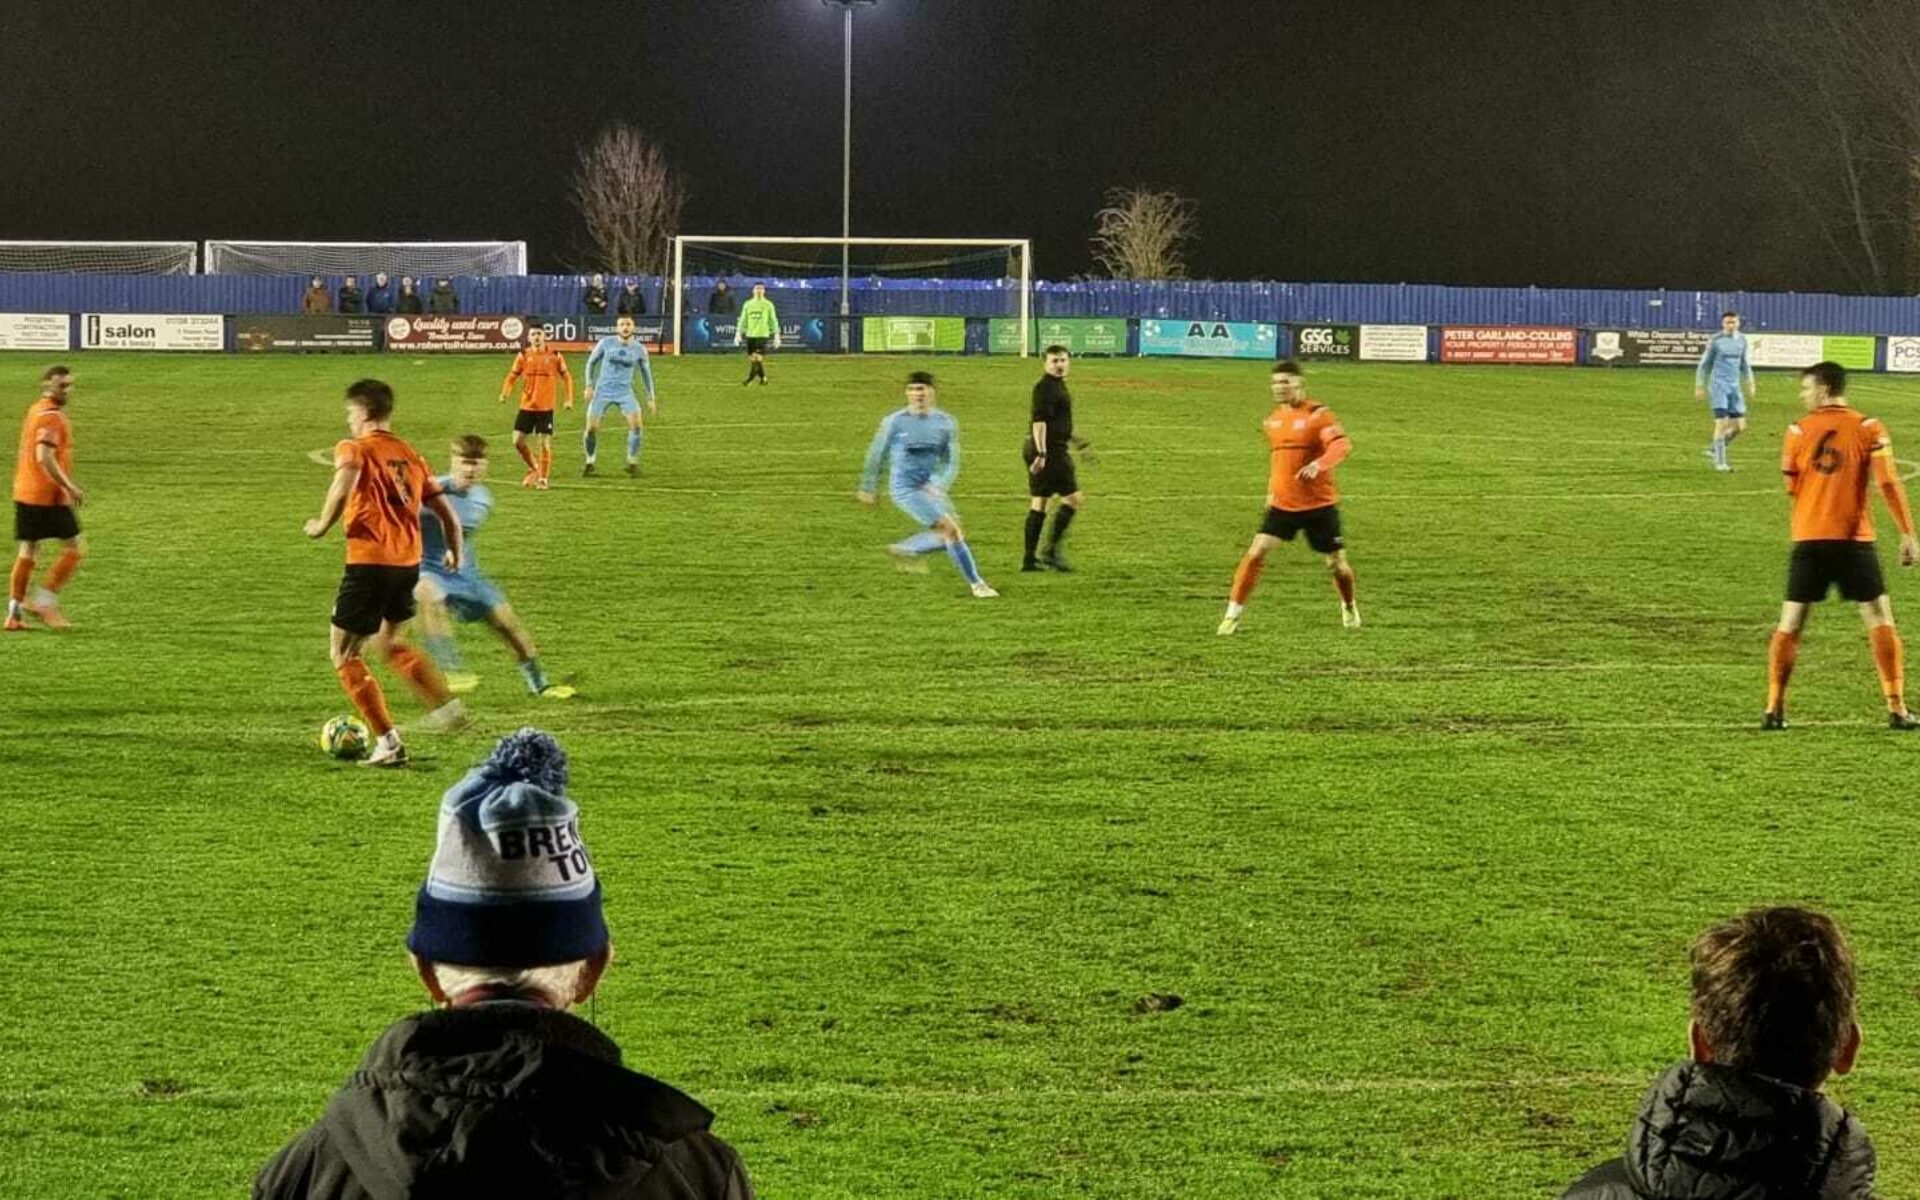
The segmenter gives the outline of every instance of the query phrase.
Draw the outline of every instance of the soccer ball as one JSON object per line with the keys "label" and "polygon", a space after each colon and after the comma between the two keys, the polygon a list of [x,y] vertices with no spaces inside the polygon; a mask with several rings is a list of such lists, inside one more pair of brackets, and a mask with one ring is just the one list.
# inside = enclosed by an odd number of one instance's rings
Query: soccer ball
{"label": "soccer ball", "polygon": [[361,759],[368,753],[372,740],[368,727],[357,717],[342,715],[330,719],[324,724],[318,739],[320,748],[333,758],[351,760]]}

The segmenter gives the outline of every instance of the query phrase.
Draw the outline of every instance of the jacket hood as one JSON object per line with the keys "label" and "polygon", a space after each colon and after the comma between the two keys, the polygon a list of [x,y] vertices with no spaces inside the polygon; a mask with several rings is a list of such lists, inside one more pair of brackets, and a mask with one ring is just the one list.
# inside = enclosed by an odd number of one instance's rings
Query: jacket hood
{"label": "jacket hood", "polygon": [[518,1195],[625,1196],[658,1165],[669,1144],[710,1127],[711,1112],[664,1083],[622,1068],[618,1048],[589,1024],[565,1013],[517,1003],[491,1003],[427,1013],[401,1021],[380,1037],[321,1119],[328,1138],[366,1192],[382,1200],[440,1196]]}
{"label": "jacket hood", "polygon": [[1667,1070],[1650,1088],[1631,1132],[1625,1162],[1633,1187],[1644,1196],[1692,1200],[1871,1200],[1876,1152],[1860,1122],[1820,1093],[1724,1066],[1686,1061]]}

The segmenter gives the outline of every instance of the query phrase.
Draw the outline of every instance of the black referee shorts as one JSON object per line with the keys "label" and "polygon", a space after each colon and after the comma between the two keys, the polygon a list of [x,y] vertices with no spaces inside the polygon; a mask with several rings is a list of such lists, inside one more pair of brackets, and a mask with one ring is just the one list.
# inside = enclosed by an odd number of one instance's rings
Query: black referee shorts
{"label": "black referee shorts", "polygon": [[1323,555],[1330,554],[1345,548],[1337,505],[1328,505],[1313,509],[1293,511],[1272,507],[1267,508],[1261,530],[1263,534],[1289,542],[1298,534],[1304,533],[1305,539],[1312,550]]}
{"label": "black referee shorts", "polygon": [[404,567],[372,564],[347,564],[341,581],[330,623],[346,632],[360,636],[371,636],[379,631],[383,622],[404,623],[415,615],[414,588],[418,581],[418,565]]}
{"label": "black referee shorts", "polygon": [[80,526],[74,509],[64,505],[34,505],[15,501],[15,538],[21,542],[36,542],[44,540],[71,540],[80,536]]}
{"label": "black referee shorts", "polygon": [[1030,497],[1039,498],[1071,495],[1079,491],[1076,467],[1070,453],[1065,447],[1050,448],[1045,467],[1036,474],[1031,468],[1037,456],[1032,441],[1023,442],[1022,461],[1027,467],[1027,477]]}
{"label": "black referee shorts", "polygon": [[1875,600],[1887,591],[1874,543],[1850,540],[1808,540],[1794,543],[1789,560],[1786,600],[1795,603],[1816,603],[1824,600],[1832,589],[1837,588],[1846,600],[1862,604]]}

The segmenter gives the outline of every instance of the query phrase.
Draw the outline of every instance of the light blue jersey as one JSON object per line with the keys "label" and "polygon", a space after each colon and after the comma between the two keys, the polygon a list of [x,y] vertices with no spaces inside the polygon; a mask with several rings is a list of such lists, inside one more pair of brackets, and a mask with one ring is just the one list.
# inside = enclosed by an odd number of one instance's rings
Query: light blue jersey
{"label": "light blue jersey", "polygon": [[860,491],[874,492],[883,460],[891,458],[890,491],[892,503],[924,526],[933,526],[952,511],[945,494],[959,470],[960,452],[957,424],[945,411],[934,409],[920,415],[905,407],[884,417],[867,452]]}
{"label": "light blue jersey", "polygon": [[648,352],[644,343],[637,335],[630,341],[622,342],[616,334],[601,338],[588,359],[584,374],[587,386],[595,392],[589,416],[606,404],[618,404],[624,409],[637,410],[633,384],[633,374],[636,368],[640,372],[648,401],[655,399],[655,389]]}
{"label": "light blue jersey", "polygon": [[1737,392],[1743,383],[1750,387],[1754,382],[1748,338],[1742,333],[1729,334],[1722,332],[1714,335],[1707,344],[1696,371],[1696,387],[1707,388],[1711,394],[1718,395],[1731,391]]}
{"label": "light blue jersey", "polygon": [[475,534],[490,515],[494,503],[491,490],[479,482],[462,491],[456,489],[451,474],[436,479],[462,527],[463,537],[462,559],[457,572],[448,572],[441,563],[447,546],[440,520],[430,509],[423,508],[420,515],[422,538],[422,571],[430,576],[443,594],[450,611],[461,621],[483,620],[492,610],[505,604],[505,597],[494,584],[479,571],[475,555]]}

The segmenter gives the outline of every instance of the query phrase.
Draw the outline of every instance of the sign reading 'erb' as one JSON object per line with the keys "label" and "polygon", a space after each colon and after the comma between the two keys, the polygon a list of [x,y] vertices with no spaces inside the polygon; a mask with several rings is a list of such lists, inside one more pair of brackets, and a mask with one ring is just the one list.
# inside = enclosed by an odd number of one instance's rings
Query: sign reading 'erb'
{"label": "sign reading 'erb'", "polygon": [[1145,319],[1140,322],[1140,354],[1145,355],[1243,358],[1274,358],[1277,347],[1277,325],[1263,323],[1160,319]]}
{"label": "sign reading 'erb'", "polygon": [[70,348],[70,317],[64,313],[0,313],[0,350],[65,350]]}
{"label": "sign reading 'erb'", "polygon": [[528,323],[520,316],[468,315],[413,315],[389,317],[384,328],[388,349],[412,352],[448,352],[517,350],[524,344]]}
{"label": "sign reading 'erb'", "polygon": [[185,350],[218,351],[224,349],[225,319],[222,315],[202,314],[109,314],[90,313],[82,315],[80,345],[82,349]]}

